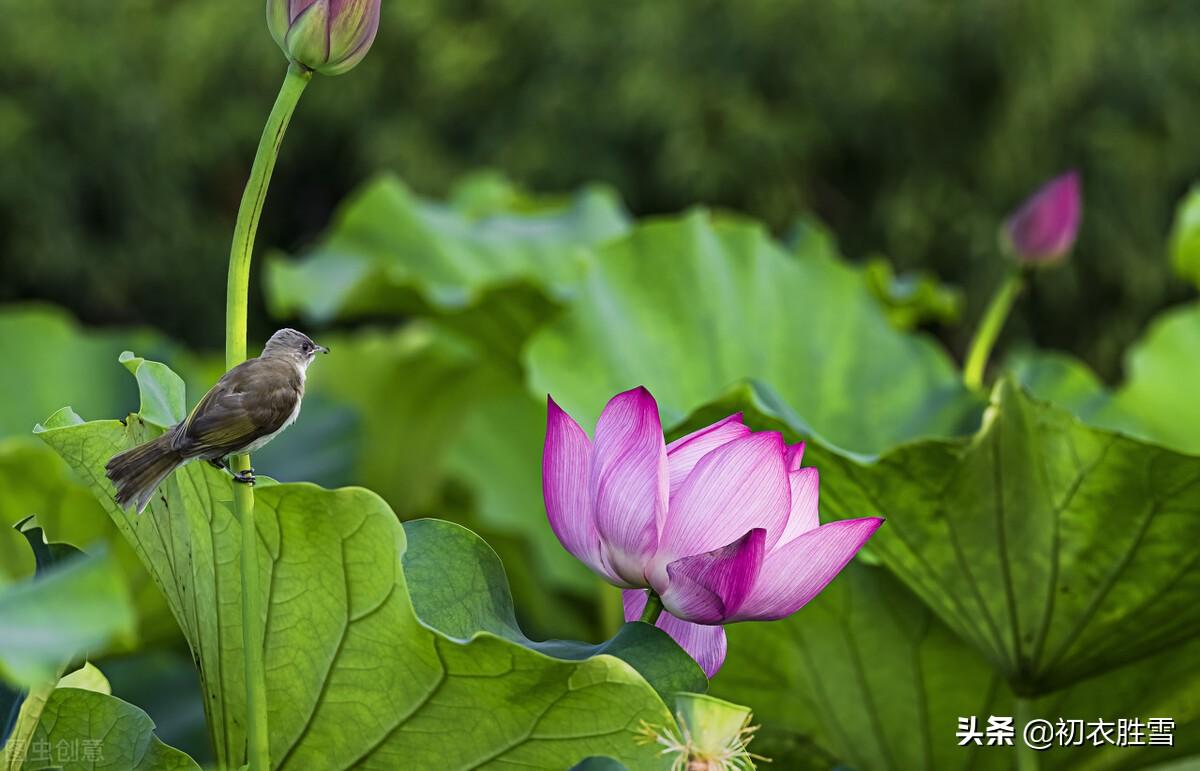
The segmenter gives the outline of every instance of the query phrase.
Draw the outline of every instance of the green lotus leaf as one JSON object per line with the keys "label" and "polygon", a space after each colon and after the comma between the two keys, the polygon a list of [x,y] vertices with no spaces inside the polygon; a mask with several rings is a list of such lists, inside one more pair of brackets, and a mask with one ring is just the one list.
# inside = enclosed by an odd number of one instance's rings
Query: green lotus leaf
{"label": "green lotus leaf", "polygon": [[131,351],[124,351],[118,359],[135,378],[141,399],[141,403],[138,412],[144,421],[164,429],[169,428],[187,418],[184,381],[166,365],[156,361],[150,361],[134,355]]}
{"label": "green lotus leaf", "polygon": [[838,446],[861,452],[881,451],[909,438],[962,434],[978,421],[978,404],[962,387],[953,364],[930,340],[896,331],[889,323],[857,271],[836,261],[823,247],[787,254],[755,223],[698,212],[641,225],[628,236],[605,246],[568,309],[531,339],[525,360],[535,394],[549,393],[584,426],[591,426],[612,394],[642,384],[657,398],[665,426],[677,423],[743,378],[757,378],[774,385],[813,431]]}
{"label": "green lotus leaf", "polygon": [[103,673],[90,662],[85,662],[83,666],[61,677],[42,682],[27,691],[15,692],[0,684],[0,715],[8,715],[11,722],[9,726],[0,725],[0,766],[5,771],[18,771],[28,755],[32,740],[46,705],[58,688],[82,689],[111,696],[111,685]]}
{"label": "green lotus leaf", "polygon": [[[510,765],[563,768],[592,755],[608,755],[639,769],[662,766],[653,748],[632,741],[640,720],[661,724],[673,720],[664,702],[635,666],[611,654],[575,660],[550,655],[488,630],[450,637],[419,620],[401,563],[406,551],[406,534],[390,508],[378,496],[363,489],[325,490],[309,484],[276,484],[255,489],[265,624],[265,666],[272,760],[277,767],[301,769],[349,765],[463,768]],[[116,508],[102,469],[108,457],[158,431],[133,414],[125,421],[78,422],[73,415],[59,413],[43,425],[40,436],[86,478],[114,521],[137,548],[151,574],[158,580],[199,664],[218,763],[237,766],[245,749],[239,566],[240,536],[228,474],[197,462],[176,471],[141,517]],[[645,654],[653,661],[672,655],[674,644],[660,634],[642,643],[663,649]]]}
{"label": "green lotus leaf", "polygon": [[32,740],[26,748],[25,770],[58,769],[65,771],[89,771],[97,767],[119,769],[123,771],[199,771],[200,767],[185,754],[162,743],[154,734],[155,724],[142,710],[115,697],[100,692],[73,687],[60,687],[55,690],[46,704]]}
{"label": "green lotus leaf", "polygon": [[[1200,588],[1200,567],[1193,550],[1200,537],[1200,459],[1087,425],[1064,410],[1028,397],[1008,378],[997,385],[980,431],[968,438],[911,442],[878,456],[854,456],[813,441],[804,462],[821,470],[822,514],[833,519],[878,514],[888,519],[870,543],[870,553],[900,577],[959,637],[971,642],[1018,692],[1027,696],[1047,693],[1190,638],[1200,629],[1200,609],[1191,599]],[[804,438],[793,415],[763,387],[743,386],[692,419],[695,424],[738,407],[794,439]]]}
{"label": "green lotus leaf", "polygon": [[453,638],[467,640],[482,630],[560,659],[581,660],[603,653],[617,656],[634,665],[665,698],[676,692],[704,692],[708,682],[697,664],[655,627],[637,622],[626,624],[613,639],[597,645],[561,640],[535,642],[526,637],[517,622],[503,566],[493,550],[470,530],[452,523],[429,518],[406,523],[404,527],[409,544],[404,557],[404,570],[409,582],[411,598],[418,617],[426,624]]}
{"label": "green lotus leaf", "polygon": [[454,316],[453,321],[515,353],[515,347],[550,311],[555,303],[578,282],[591,256],[591,246],[626,232],[629,219],[614,194],[603,188],[586,188],[565,201],[533,201],[494,177],[469,182],[446,204],[420,199],[393,175],[374,180],[343,205],[323,243],[297,261],[270,258],[267,268],[267,294],[277,316],[300,314],[315,322],[367,314],[394,313]]}
{"label": "green lotus leaf", "polygon": [[[785,768],[849,767],[901,771],[908,769],[1013,769],[1016,750],[1005,747],[960,747],[955,735],[959,717],[975,717],[983,731],[990,715],[1016,717],[1016,699],[987,661],[943,624],[917,597],[885,569],[855,561],[814,601],[790,618],[773,624],[736,624],[728,629],[730,652],[725,665],[711,685],[716,694],[753,704],[761,729],[750,748]],[[1200,746],[1194,697],[1200,678],[1192,663],[1200,652],[1200,643],[1192,641],[1035,701],[1028,706],[1030,718],[1080,720],[1176,717],[1175,747],[1054,747],[1038,754],[1041,769],[1135,769],[1196,753]]]}

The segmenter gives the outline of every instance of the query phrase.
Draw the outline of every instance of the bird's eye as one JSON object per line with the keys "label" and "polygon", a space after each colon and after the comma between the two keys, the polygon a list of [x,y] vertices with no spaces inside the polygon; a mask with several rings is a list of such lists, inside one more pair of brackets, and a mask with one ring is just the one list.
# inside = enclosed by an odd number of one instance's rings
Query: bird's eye
{"label": "bird's eye", "polygon": [[307,343],[304,343],[302,347],[303,347],[303,351],[306,353],[311,352],[313,349],[312,345]]}

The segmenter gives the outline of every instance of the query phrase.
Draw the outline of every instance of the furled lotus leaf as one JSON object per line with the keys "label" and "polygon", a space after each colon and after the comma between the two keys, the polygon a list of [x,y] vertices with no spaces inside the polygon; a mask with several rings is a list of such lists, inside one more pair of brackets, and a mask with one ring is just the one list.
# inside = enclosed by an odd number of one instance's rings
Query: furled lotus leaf
{"label": "furled lotus leaf", "polygon": [[[1191,599],[1200,588],[1200,565],[1194,555],[1200,537],[1200,459],[1085,424],[1064,410],[1028,397],[1008,378],[996,386],[981,429],[972,437],[911,442],[877,456],[854,455],[814,441],[804,460],[821,471],[822,516],[844,518],[878,513],[888,519],[870,543],[870,553],[900,577],[953,631],[974,645],[1018,692],[1032,696],[1049,692],[1183,641],[1200,631],[1200,609]],[[737,407],[798,439],[797,420],[767,388],[745,385],[691,419],[695,426]]]}

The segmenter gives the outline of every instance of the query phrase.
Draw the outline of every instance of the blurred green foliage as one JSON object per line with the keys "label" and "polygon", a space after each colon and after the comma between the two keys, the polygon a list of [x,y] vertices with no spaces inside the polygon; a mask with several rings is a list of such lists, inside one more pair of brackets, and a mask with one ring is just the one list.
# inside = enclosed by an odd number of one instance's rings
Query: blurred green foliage
{"label": "blurred green foliage", "polygon": [[[995,227],[1006,212],[1043,178],[1072,165],[1085,174],[1085,222],[1076,258],[1062,271],[1040,275],[1009,334],[1079,354],[1107,378],[1115,377],[1121,353],[1150,316],[1183,291],[1160,258],[1173,205],[1200,170],[1200,146],[1191,139],[1200,115],[1200,49],[1194,45],[1200,7],[1180,0],[879,2],[863,0],[662,0],[656,3],[510,0],[408,0],[386,3],[379,41],[352,78],[318,82],[306,96],[280,163],[260,243],[294,249],[325,226],[334,202],[378,168],[393,168],[422,193],[441,195],[466,169],[494,165],[535,190],[569,189],[591,179],[613,184],[635,213],[674,211],[697,202],[740,209],[779,229],[807,208],[829,222],[852,258],[882,251],[903,271],[923,268],[966,289],[968,326],[997,278]],[[261,3],[230,0],[182,3],[165,0],[0,0],[0,43],[7,58],[0,80],[0,300],[37,297],[58,301],[89,322],[148,322],[195,346],[217,347],[228,235],[252,150],[284,63],[266,32]],[[947,331],[953,349],[961,351],[966,331]]]}

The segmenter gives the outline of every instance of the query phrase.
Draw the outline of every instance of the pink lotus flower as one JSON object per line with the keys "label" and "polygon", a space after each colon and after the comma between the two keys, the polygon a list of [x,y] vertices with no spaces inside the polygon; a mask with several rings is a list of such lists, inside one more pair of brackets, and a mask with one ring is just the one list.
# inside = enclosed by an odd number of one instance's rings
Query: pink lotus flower
{"label": "pink lotus flower", "polygon": [[1005,225],[1006,234],[1018,259],[1025,263],[1050,263],[1060,260],[1069,252],[1075,243],[1081,216],[1081,203],[1080,180],[1078,172],[1070,171],[1046,183],[1013,214]]}
{"label": "pink lotus flower", "polygon": [[626,620],[639,619],[651,589],[666,610],[656,623],[682,646],[711,677],[722,665],[727,645],[722,623],[784,618],[811,601],[839,572],[884,521],[874,517],[818,524],[818,470],[800,467],[804,444],[787,446],[778,432],[751,432],[738,413],[666,445],[655,400],[644,387],[619,394],[608,403],[597,423],[594,440],[550,398],[543,462],[543,489],[550,525],[563,546],[603,579],[623,589]]}

